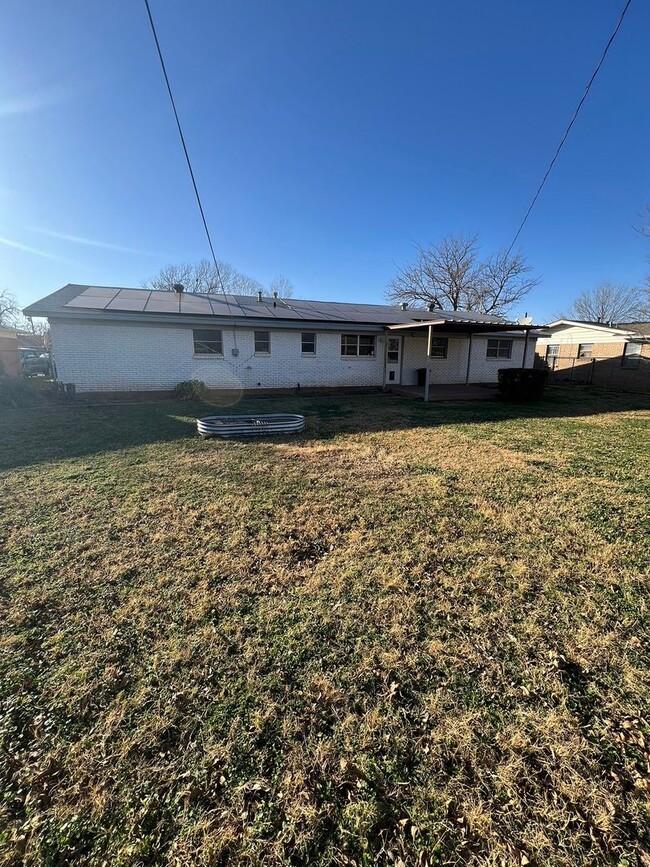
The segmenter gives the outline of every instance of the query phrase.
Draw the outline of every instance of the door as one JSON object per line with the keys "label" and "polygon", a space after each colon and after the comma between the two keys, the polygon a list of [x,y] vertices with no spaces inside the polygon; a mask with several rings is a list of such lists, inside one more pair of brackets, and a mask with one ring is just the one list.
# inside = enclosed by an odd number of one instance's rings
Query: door
{"label": "door", "polygon": [[401,336],[397,337],[389,336],[387,340],[385,371],[385,380],[386,384],[401,384],[402,340]]}

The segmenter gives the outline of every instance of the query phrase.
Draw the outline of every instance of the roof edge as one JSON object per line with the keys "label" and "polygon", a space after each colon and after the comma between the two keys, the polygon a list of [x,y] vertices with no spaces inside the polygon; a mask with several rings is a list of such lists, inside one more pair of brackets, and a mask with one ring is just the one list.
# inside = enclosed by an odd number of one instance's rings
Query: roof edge
{"label": "roof edge", "polygon": [[577,327],[581,327],[592,330],[601,330],[606,332],[629,333],[630,329],[616,325],[608,325],[600,323],[593,323],[585,321],[565,319],[562,318],[546,324],[542,328],[551,328],[563,325]]}

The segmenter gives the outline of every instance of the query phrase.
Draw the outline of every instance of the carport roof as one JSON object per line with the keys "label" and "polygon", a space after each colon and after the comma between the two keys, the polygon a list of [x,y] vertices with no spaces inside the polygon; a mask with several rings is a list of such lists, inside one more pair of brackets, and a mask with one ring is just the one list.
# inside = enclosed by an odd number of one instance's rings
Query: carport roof
{"label": "carport roof", "polygon": [[411,323],[392,325],[388,326],[388,332],[414,332],[431,329],[437,332],[464,334],[486,334],[493,333],[502,336],[513,336],[518,337],[527,332],[536,336],[545,336],[545,333],[536,326],[529,324],[509,323],[504,320],[500,322],[487,322],[474,319],[459,320],[447,318],[447,313],[445,310],[445,318],[440,318],[435,320]]}

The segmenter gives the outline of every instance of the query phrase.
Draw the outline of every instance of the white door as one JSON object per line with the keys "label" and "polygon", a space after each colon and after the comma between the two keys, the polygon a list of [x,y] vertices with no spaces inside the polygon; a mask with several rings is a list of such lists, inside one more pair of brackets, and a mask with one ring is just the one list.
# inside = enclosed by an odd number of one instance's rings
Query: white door
{"label": "white door", "polygon": [[385,370],[386,370],[385,377],[386,384],[400,384],[401,380],[402,344],[402,337],[389,336],[387,340]]}

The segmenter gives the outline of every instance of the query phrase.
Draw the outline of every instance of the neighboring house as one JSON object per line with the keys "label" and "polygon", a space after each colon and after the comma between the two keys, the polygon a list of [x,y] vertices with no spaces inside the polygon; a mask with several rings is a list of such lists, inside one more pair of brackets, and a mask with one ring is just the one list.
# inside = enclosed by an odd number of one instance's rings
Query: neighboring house
{"label": "neighboring house", "polygon": [[16,330],[0,326],[0,376],[17,377],[21,374],[21,365],[17,335]]}
{"label": "neighboring house", "polygon": [[49,318],[58,380],[75,385],[78,392],[110,392],[170,390],[180,381],[198,379],[214,389],[350,388],[417,384],[428,367],[430,383],[496,383],[499,367],[532,367],[538,334],[531,325],[509,322],[503,318],[472,313],[333,302],[213,294],[205,295],[70,284],[25,309],[25,315]]}
{"label": "neighboring house", "polygon": [[617,325],[561,319],[544,326],[544,330],[551,335],[542,337],[537,341],[536,366],[550,367],[554,380],[566,379],[606,386],[644,390],[650,390],[650,323],[628,323]]}

